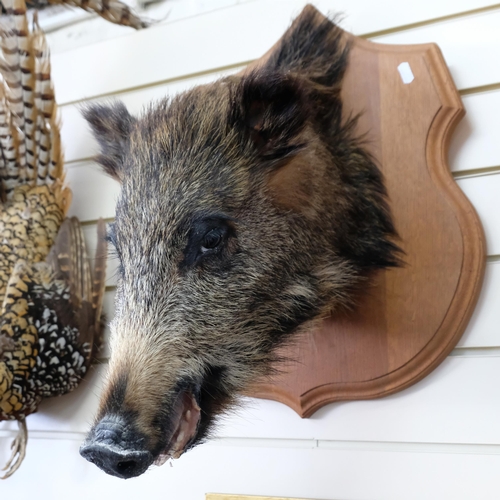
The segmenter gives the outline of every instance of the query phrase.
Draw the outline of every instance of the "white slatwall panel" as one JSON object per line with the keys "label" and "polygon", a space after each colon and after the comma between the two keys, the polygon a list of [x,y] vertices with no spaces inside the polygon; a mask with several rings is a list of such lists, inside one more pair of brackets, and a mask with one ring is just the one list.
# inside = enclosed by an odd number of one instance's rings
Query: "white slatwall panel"
{"label": "white slatwall panel", "polygon": [[[471,88],[500,83],[500,65],[494,63],[498,60],[498,50],[500,43],[500,32],[498,28],[500,21],[500,10],[455,19],[445,22],[379,37],[374,40],[381,43],[398,44],[415,44],[433,41],[439,45],[447,62],[456,85],[460,89]],[[467,36],[468,33],[474,33],[471,37]]]}
{"label": "white slatwall panel", "polygon": [[[63,104],[105,94],[113,94],[124,90],[153,84],[243,63],[260,57],[281,35],[288,25],[292,16],[298,13],[306,2],[291,1],[252,2],[171,24],[157,26],[116,39],[54,55],[52,63],[54,80],[57,87],[58,103]],[[500,82],[500,66],[494,63],[500,42],[500,34],[497,28],[500,12],[494,11],[453,20],[378,38],[381,43],[418,43],[434,40],[441,44],[459,89]],[[398,8],[402,0],[387,0],[379,3],[361,2],[366,9],[356,13],[356,2],[346,0],[342,2],[315,2],[326,12],[331,9],[350,12],[348,25],[356,33],[358,21],[363,25],[363,33],[387,28],[388,20],[397,24],[419,19],[416,13],[424,5],[427,10],[432,10],[429,3],[420,1],[417,9]],[[451,11],[450,2],[434,2],[441,7],[446,4]],[[473,30],[474,37],[463,36]],[[202,57],[200,57],[200,39],[202,43]]]}
{"label": "white slatwall panel", "polygon": [[[83,23],[75,23],[70,30],[66,29],[54,31],[51,25],[52,16],[45,17],[40,15],[40,25],[49,35],[49,41],[52,53],[67,52],[88,44],[92,44],[109,39],[128,35],[132,32],[130,28],[120,26],[107,22],[95,14],[92,19]],[[197,16],[216,10],[233,6],[250,0],[170,0],[163,2],[141,2],[133,0],[129,4],[150,3],[145,12],[136,10],[136,12],[149,19],[154,20],[155,24],[177,22],[187,18]]]}
{"label": "white slatwall panel", "polygon": [[459,179],[458,184],[474,206],[483,224],[487,242],[487,251],[489,255],[496,255],[500,254],[500,174],[499,174]]}
{"label": "white slatwall panel", "polygon": [[[387,500],[444,500],[498,499],[498,471],[500,467],[500,458],[497,454],[457,453],[447,449],[428,453],[413,449],[389,451],[369,448],[353,449],[333,448],[231,446],[208,444],[192,451],[174,463],[172,469],[167,465],[151,470],[143,476],[126,482],[97,472],[93,466],[77,456],[79,444],[78,440],[55,440],[41,439],[30,442],[30,452],[22,468],[1,489],[10,493],[9,497],[18,500],[30,500],[34,498],[86,500],[153,498],[183,500],[204,500],[205,492],[214,492],[340,500],[382,499]],[[0,450],[5,450],[7,441],[0,438]],[[0,461],[5,459],[5,453],[0,456]]]}
{"label": "white slatwall panel", "polygon": [[500,116],[500,90],[467,95],[462,98],[466,111],[466,115],[458,125],[451,142],[449,156],[451,170],[457,173],[467,170],[500,166],[500,142],[498,138],[498,116]]}
{"label": "white slatwall panel", "polygon": [[68,212],[69,216],[77,216],[83,221],[93,220],[94,221],[101,217],[108,218],[114,215],[116,201],[120,190],[119,183],[113,179],[103,174],[98,166],[92,163],[79,163],[70,166],[67,170],[66,178],[73,192],[73,198],[71,206]]}
{"label": "white slatwall panel", "polygon": [[[492,383],[500,379],[500,357],[470,357],[450,356],[429,376],[406,390],[382,399],[337,403],[326,406],[309,419],[302,419],[289,408],[276,402],[253,399],[242,400],[242,406],[232,415],[227,416],[220,422],[216,435],[223,439],[311,440],[349,442],[393,442],[446,444],[496,444],[500,454],[500,428],[497,424],[500,414],[500,400],[492,389]],[[98,395],[106,365],[94,368],[85,384],[69,395],[44,401],[39,412],[29,417],[29,427],[32,431],[84,433],[88,428],[98,405]],[[10,424],[10,429],[16,428],[15,424]]]}
{"label": "white slatwall panel", "polygon": [[[483,86],[492,83],[492,78],[500,82],[500,73],[492,77],[490,71],[500,71],[500,65],[488,63],[493,55],[500,53],[500,30],[494,30],[495,36],[491,35],[493,26],[500,25],[500,10],[468,17],[377,38],[376,42],[393,43],[419,43],[440,38],[448,42],[441,46],[447,61],[456,60],[457,62],[452,68],[457,84],[473,77],[476,84]],[[450,159],[452,171],[459,171],[500,165],[500,148],[495,138],[495,125],[496,113],[490,112],[495,109],[500,113],[500,91],[464,96],[464,102],[468,115],[459,125],[451,146]],[[87,126],[81,115],[82,104],[63,106],[61,112],[63,124],[62,134],[65,146],[65,155],[68,163],[90,158],[96,147]],[[173,95],[199,84],[206,83],[237,70],[239,67],[231,70],[214,72],[202,76],[185,78],[169,83],[149,86],[143,89],[123,93],[118,96],[127,106],[131,112],[137,114],[148,103],[168,95]],[[470,51],[469,58],[462,62],[464,41],[461,34],[465,32],[479,32],[484,36],[474,39],[476,46]],[[132,59],[122,59],[115,61],[117,78],[124,82],[128,81],[127,73]],[[78,76],[65,74],[67,86],[78,81]],[[444,27],[448,30],[452,30],[455,34],[446,39],[441,33]],[[244,58],[237,61],[233,59],[231,63],[238,64],[244,62]],[[110,97],[97,100],[97,102],[108,101]],[[93,48],[83,48],[87,51],[98,50]],[[61,97],[58,86],[57,90],[59,102]],[[105,93],[106,89],[102,88],[98,93]],[[87,58],[91,59],[93,54],[86,54]],[[102,80],[96,79],[96,86]],[[100,51],[106,54],[106,48]],[[76,100],[84,96],[77,95]]]}
{"label": "white slatwall panel", "polygon": [[[346,27],[358,34],[367,33],[426,21],[492,7],[498,3],[493,0],[459,0],[451,3],[447,0],[436,0],[431,6],[428,2],[414,2],[401,9],[398,0],[387,0],[375,3],[370,0],[358,0],[354,3],[347,0],[320,0],[313,3],[323,12],[334,11],[344,13],[346,21]],[[148,9],[147,16],[152,19],[160,20],[161,24],[171,23],[223,8],[231,8],[245,2],[252,2],[255,10],[265,14],[271,4],[275,4],[290,17],[304,6],[307,1],[301,0],[230,0],[171,0]],[[130,30],[107,23],[96,17],[93,21],[75,26],[70,29],[50,33],[49,37],[52,54],[66,52],[87,44],[129,34]]]}
{"label": "white slatwall panel", "polygon": [[476,308],[464,334],[458,345],[460,347],[471,348],[500,347],[499,317],[500,305],[500,261],[487,262],[483,287]]}
{"label": "white slatwall panel", "polygon": [[[458,174],[460,187],[473,202],[483,222],[491,256],[478,306],[459,346],[445,362],[421,382],[400,393],[380,400],[332,404],[304,421],[285,406],[270,401],[246,399],[236,413],[225,418],[218,430],[218,441],[194,449],[170,467],[164,466],[128,483],[106,476],[77,455],[78,445],[93,418],[106,365],[94,368],[80,388],[72,394],[44,402],[39,412],[27,420],[32,434],[25,463],[15,476],[2,485],[2,493],[16,499],[41,498],[134,498],[146,495],[191,500],[202,499],[207,491],[329,499],[477,499],[498,498],[498,471],[500,464],[500,403],[495,386],[500,377],[500,333],[497,328],[500,300],[500,243],[499,212],[500,174],[499,123],[500,90],[466,94],[463,99],[468,115],[458,127],[450,152],[450,166]],[[75,195],[70,213],[87,222],[84,232],[91,254],[96,247],[95,220],[99,217],[112,218],[120,186],[88,161],[96,147],[79,113],[80,101],[101,100],[118,93],[134,114],[148,102],[211,80],[262,54],[281,34],[291,18],[307,2],[295,0],[247,0],[237,5],[231,0],[217,1],[217,8],[196,0],[203,15],[173,19],[144,32],[134,33],[65,52],[64,38],[71,35],[71,29],[51,35],[60,53],[53,58],[57,95],[62,107],[63,139],[69,164],[67,177]],[[384,43],[439,42],[459,89],[500,85],[500,29],[500,5],[482,0],[426,0],[408,3],[401,0],[342,0],[315,2],[322,11],[345,11],[344,26],[359,34],[390,31],[374,39]],[[116,262],[110,258],[105,305],[108,318],[112,317]],[[6,459],[8,438],[16,424],[4,423],[0,425],[0,463]],[[108,34],[97,35],[80,27],[77,36],[101,39]],[[106,347],[100,356],[109,356]],[[425,22],[421,27],[406,26]]]}

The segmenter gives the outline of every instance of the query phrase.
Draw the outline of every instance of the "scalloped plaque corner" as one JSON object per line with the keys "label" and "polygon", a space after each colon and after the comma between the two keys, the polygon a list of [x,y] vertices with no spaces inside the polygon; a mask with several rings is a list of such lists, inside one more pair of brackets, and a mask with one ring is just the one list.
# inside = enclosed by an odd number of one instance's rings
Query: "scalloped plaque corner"
{"label": "scalloped plaque corner", "polygon": [[309,416],[324,405],[335,401],[377,398],[399,391],[420,380],[442,362],[459,340],[473,311],[481,287],[485,263],[485,241],[481,225],[473,207],[454,181],[446,161],[449,142],[455,126],[464,114],[464,109],[441,53],[436,45],[395,46],[376,44],[345,34],[353,40],[349,63],[342,89],[345,115],[360,114],[358,125],[360,135],[366,134],[366,146],[377,160],[384,174],[396,225],[406,254],[404,267],[379,273],[359,300],[357,307],[347,315],[327,319],[317,328],[303,334],[295,345],[286,349],[286,358],[296,360],[281,366],[281,373],[255,387],[250,395],[279,401],[288,405],[303,417]]}

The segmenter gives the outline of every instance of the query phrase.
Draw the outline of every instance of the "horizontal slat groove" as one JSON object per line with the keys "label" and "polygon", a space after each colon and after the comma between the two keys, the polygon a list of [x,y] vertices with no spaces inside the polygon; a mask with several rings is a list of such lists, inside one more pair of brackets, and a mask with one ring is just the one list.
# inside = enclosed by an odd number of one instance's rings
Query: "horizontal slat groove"
{"label": "horizontal slat groove", "polygon": [[[453,177],[457,180],[475,179],[487,176],[495,176],[500,175],[500,166],[488,166],[490,167],[477,168],[465,170],[461,170],[456,172],[452,172]],[[81,218],[80,222],[82,226],[89,226],[97,224],[98,220],[94,218],[86,219]],[[106,217],[102,219],[107,223],[113,223],[115,219],[114,217]],[[490,256],[494,258],[494,254]],[[80,164],[83,162],[79,162]]]}
{"label": "horizontal slat groove", "polygon": [[500,357],[500,347],[495,347],[469,347],[465,348],[461,347],[456,348],[451,352],[449,356],[460,357]]}
{"label": "horizontal slat groove", "polygon": [[[255,61],[249,60],[225,66],[212,68],[209,70],[186,74],[168,79],[151,82],[147,84],[123,88],[116,91],[104,93],[92,96],[90,99],[84,98],[66,102],[59,105],[59,109],[107,98],[117,98],[122,95],[132,92],[154,88],[158,86],[181,82],[186,80],[232,70],[236,71]],[[462,89],[458,89],[459,94],[463,96],[487,92],[500,89],[500,82],[486,85]],[[82,162],[86,159],[78,159],[66,163],[69,164],[77,161]],[[390,33],[396,33],[396,31]]]}
{"label": "horizontal slat groove", "polygon": [[[500,357],[500,347],[477,347],[463,348],[459,347],[452,350],[452,352],[448,355],[451,357],[466,357],[470,358],[472,357],[476,358],[481,357]],[[109,363],[109,357],[98,357],[95,364],[105,365]]]}
{"label": "horizontal slat groove", "polygon": [[244,447],[281,448],[318,448],[319,441],[315,439],[266,438],[245,438],[223,437],[216,437],[210,440],[210,444],[215,445]]}
{"label": "horizontal slat groove", "polygon": [[494,84],[489,84],[487,85],[468,88],[459,90],[460,95],[465,96],[465,95],[469,95],[481,93],[498,90],[500,89],[500,83],[492,83]]}
{"label": "horizontal slat groove", "polygon": [[222,72],[233,70],[237,70],[242,67],[246,66],[254,60],[250,60],[224,66],[212,68],[208,70],[186,74],[162,80],[153,81],[143,85],[140,85],[123,88],[112,92],[108,92],[92,96],[91,99],[83,98],[65,102],[58,107],[60,108],[77,105],[87,102],[91,102],[95,100],[118,97],[121,95],[140,90],[150,89],[156,86],[165,85],[179,82],[185,80],[196,78]]}
{"label": "horizontal slat groove", "polygon": [[[29,439],[42,439],[65,440],[75,440],[80,441],[84,439],[86,433],[80,432],[67,432],[63,431],[59,432],[51,430],[52,431],[29,431]],[[11,437],[14,438],[18,432],[11,430],[0,430],[0,438],[7,438]],[[29,419],[28,421],[28,428],[29,426]]]}
{"label": "horizontal slat groove", "polygon": [[73,165],[77,165],[84,162],[93,162],[94,160],[95,159],[91,156],[87,157],[85,157],[73,159],[68,161],[65,161],[65,166],[68,167],[72,167]]}
{"label": "horizontal slat groove", "polygon": [[494,5],[488,6],[456,13],[444,16],[433,18],[423,21],[408,24],[373,32],[360,35],[361,38],[370,39],[378,37],[401,32],[413,29],[427,26],[450,20],[466,17],[472,15],[495,11],[500,9],[500,4],[496,4]]}
{"label": "horizontal slat groove", "polygon": [[[121,88],[111,92],[104,92],[93,95],[90,100],[119,96],[134,91],[148,89],[157,86],[179,82],[183,80],[205,76],[214,73],[233,70],[236,70],[252,62],[254,59],[248,60],[215,67],[197,72],[193,72],[177,75],[171,78],[150,81],[140,85]],[[373,32],[361,34],[361,37],[375,41],[379,37],[395,34],[417,28],[429,26],[443,22],[462,18],[473,15],[489,12],[494,12],[500,10],[500,3],[495,5],[474,9],[439,17],[433,18],[427,20]],[[482,86],[463,89],[459,93],[466,95],[498,89],[500,88],[500,82]],[[87,97],[78,99],[70,100],[60,104],[60,108],[82,103],[88,101]]]}
{"label": "horizontal slat groove", "polygon": [[[488,255],[486,259],[488,263],[495,262],[500,262],[500,255]],[[116,291],[116,285],[107,285],[105,288],[105,292],[111,292]],[[88,221],[90,222],[88,222],[81,225],[90,225],[96,222]],[[115,219],[107,219],[106,222],[111,222]]]}
{"label": "horizontal slat groove", "polygon": [[489,166],[491,167],[477,168],[452,172],[453,177],[456,179],[468,178],[479,177],[486,175],[494,175],[500,173],[500,166]]}
{"label": "horizontal slat groove", "polygon": [[[220,438],[273,439],[296,439],[329,441],[439,443],[500,443],[500,432],[496,424],[499,405],[498,398],[491,398],[491,380],[497,380],[500,372],[500,359],[496,357],[457,357],[449,356],[439,367],[423,380],[402,392],[379,400],[345,402],[327,406],[311,419],[301,419],[289,408],[275,402],[244,397],[238,406],[221,420],[213,435]],[[91,370],[80,388],[63,398],[49,398],[41,406],[39,412],[28,419],[29,431],[84,433],[88,430],[99,407],[99,396],[102,390],[107,366],[102,364]],[[17,422],[5,422],[0,425],[0,429],[17,432]],[[459,411],[461,418],[455,418]]]}
{"label": "horizontal slat groove", "polygon": [[[94,219],[96,220],[92,220],[80,221],[81,226],[87,226],[96,225],[98,221],[98,219]],[[115,219],[114,217],[110,217],[108,218],[103,218],[103,219],[106,224],[113,223]]]}
{"label": "horizontal slat groove", "polygon": [[[487,260],[485,282],[476,308],[467,328],[457,346],[455,351],[451,355],[457,357],[490,357],[498,355],[498,351],[487,350],[490,348],[497,349],[500,345],[497,333],[497,319],[498,285],[500,278],[500,255],[492,255]],[[108,287],[105,299],[106,320],[110,322],[114,315],[114,298],[116,279],[116,262],[109,260]],[[109,352],[106,345],[100,355],[101,362],[106,363]],[[89,240],[89,248],[93,248],[96,244],[92,236],[94,232],[91,227],[90,235],[85,235]],[[109,329],[104,336],[109,338]]]}
{"label": "horizontal slat groove", "polygon": [[[482,89],[478,88],[476,93],[467,91],[464,101],[467,111],[471,113],[459,127],[453,139],[450,151],[450,161],[455,171],[454,176],[458,178],[500,171],[497,148],[489,142],[492,135],[490,121],[486,115],[485,102],[490,102],[493,109],[497,106],[500,92],[494,88],[500,89],[500,84],[494,87],[490,86]],[[69,107],[62,116],[64,122],[63,133],[66,153],[68,158],[65,163],[68,171],[85,164],[93,164],[97,170],[98,166],[93,163],[94,156],[97,152],[97,147],[83,118],[75,107]],[[178,87],[174,89],[174,94],[178,91],[187,89],[198,82],[205,83],[223,75],[224,73],[208,73],[211,78],[203,80],[184,79],[177,82]],[[148,90],[153,93],[155,98],[169,94],[172,87],[165,87],[154,85]],[[132,104],[133,112],[138,112],[141,99],[132,93],[125,98],[125,93],[123,96],[126,103]],[[474,133],[471,145],[468,141],[469,135],[466,128],[471,126],[479,127],[480,132]],[[68,133],[66,126],[71,130],[80,130],[80,140],[76,141],[73,134]],[[143,95],[142,103],[151,102],[151,92]],[[472,153],[479,148],[479,155]],[[90,98],[89,102],[100,102]],[[462,148],[463,141],[467,142]],[[490,94],[491,98],[484,96]]]}
{"label": "horizontal slat groove", "polygon": [[[63,82],[59,86],[69,91],[60,93],[60,105],[82,101],[87,97],[122,94],[126,88],[146,88],[154,82],[182,78],[188,74],[203,74],[219,67],[232,67],[252,60],[274,42],[279,33],[300,10],[304,3],[295,1],[293,7],[278,8],[279,2],[270,2],[267,15],[253,15],[267,2],[259,2],[235,5],[224,14],[208,12],[195,22],[185,19],[186,23],[158,24],[150,29],[120,37],[119,44],[117,39],[109,39],[76,48],[73,55],[80,64],[73,76],[77,79],[76,85],[62,75],[73,62],[68,54],[56,54],[53,67],[56,83]],[[480,7],[470,0],[446,9],[443,4],[426,12],[419,7],[395,18],[383,14],[384,8],[369,10],[354,7],[350,9],[350,1],[338,7],[332,2],[320,2],[319,8],[324,12],[336,8],[349,15],[347,29],[366,37],[384,38],[383,33],[391,33],[386,38],[412,33],[411,27],[419,26],[438,32],[442,24],[457,23],[483,17],[499,15],[500,3],[481,2]],[[196,29],[200,37],[205,34],[203,23],[218,28],[217,38],[207,30],[212,51],[217,56],[210,59],[204,58],[196,64],[195,49],[191,44],[184,50],[174,52],[171,64],[167,64],[168,70],[159,69],[149,72],[150,67],[160,68],[164,66],[151,63],[149,58],[142,57],[140,47],[143,42],[148,47],[156,46],[154,40],[155,35],[167,44],[171,42],[169,36],[176,41],[188,30]],[[86,64],[102,64],[111,69],[101,53],[106,53],[113,61],[120,57],[120,50],[126,51],[128,47],[132,48],[131,57],[138,58],[138,63],[142,62],[141,70],[135,73],[130,71],[130,67],[136,67],[131,59],[129,67],[120,79],[116,78],[107,79],[102,85],[83,85],[80,77]],[[244,42],[247,31],[235,31],[233,27],[244,20],[252,28],[266,27],[267,37],[260,37],[262,44],[251,44],[254,49],[248,49]],[[499,77],[482,82],[471,79],[466,87],[500,81]],[[231,46],[230,40],[237,40],[241,50],[231,50],[224,47]],[[113,64],[112,74],[117,75],[127,67]],[[386,22],[373,22],[366,19],[376,18],[375,14],[381,15]],[[143,53],[156,54],[145,48]],[[189,64],[182,63],[191,60]]]}
{"label": "horizontal slat groove", "polygon": [[[310,449],[314,448],[327,450],[395,452],[461,454],[486,455],[500,455],[500,444],[492,443],[471,443],[417,442],[367,441],[307,439],[275,438],[230,437],[214,437],[203,446],[213,446],[273,448]],[[30,431],[30,439],[37,440],[41,439],[81,441],[85,438],[86,433],[82,432],[35,431]],[[0,438],[12,438],[16,437],[16,431],[6,430],[0,430]]]}
{"label": "horizontal slat groove", "polygon": [[[233,5],[229,5],[213,8],[211,10],[195,13],[170,21],[164,24],[173,24],[205,15],[208,13],[212,13],[218,11],[235,7],[234,3]],[[92,12],[84,12],[80,14],[83,16],[64,23],[64,28],[73,26],[80,23],[93,21],[99,16]],[[134,9],[141,17],[148,19],[152,19],[153,23],[164,21],[161,17],[151,17],[148,10],[145,11]],[[57,24],[52,27],[44,28],[42,23],[42,27],[46,33],[51,33],[61,28],[61,26]],[[243,0],[241,3],[247,2],[253,0]]]}
{"label": "horizontal slat groove", "polygon": [[318,448],[330,449],[359,451],[363,450],[368,451],[400,452],[419,453],[474,454],[482,455],[500,454],[500,444],[484,444],[462,443],[446,443],[402,442],[375,442],[353,441],[318,441]]}

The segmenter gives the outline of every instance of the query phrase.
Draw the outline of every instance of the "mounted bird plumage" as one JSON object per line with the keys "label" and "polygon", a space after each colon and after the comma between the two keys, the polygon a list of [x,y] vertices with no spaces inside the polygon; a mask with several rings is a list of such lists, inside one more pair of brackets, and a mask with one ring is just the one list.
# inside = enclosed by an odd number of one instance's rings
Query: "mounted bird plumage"
{"label": "mounted bird plumage", "polygon": [[[118,0],[29,0],[25,3],[29,9],[35,9],[39,10],[54,5],[62,5],[68,7],[78,7],[83,9],[90,13],[94,13],[115,24],[131,27],[137,29],[141,29],[149,26],[151,22],[139,17],[125,4]],[[4,13],[8,11],[7,2],[3,2],[5,5],[2,10]]]}
{"label": "mounted bird plumage", "polygon": [[42,399],[71,391],[79,384],[96,352],[100,340],[106,257],[105,226],[103,220],[98,223],[99,240],[93,278],[81,229],[77,218],[65,219],[71,198],[71,191],[65,184],[57,113],[50,73],[49,54],[45,38],[35,19],[32,32],[28,27],[24,0],[10,0],[3,5],[11,15],[0,18],[0,74],[0,192],[2,203],[0,207],[0,295],[3,301],[0,316],[0,420],[18,420],[20,429],[12,445],[12,455],[5,468],[5,478],[15,472],[24,458],[27,438],[26,417],[36,411]]}

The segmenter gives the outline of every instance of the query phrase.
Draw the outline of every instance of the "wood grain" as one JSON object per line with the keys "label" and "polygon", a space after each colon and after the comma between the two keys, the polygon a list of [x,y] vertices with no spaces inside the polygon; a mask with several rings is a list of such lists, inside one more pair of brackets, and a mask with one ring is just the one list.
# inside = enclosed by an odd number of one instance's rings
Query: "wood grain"
{"label": "wood grain", "polygon": [[[474,209],[452,178],[446,158],[452,132],[465,111],[439,49],[435,44],[396,46],[375,44],[346,34],[352,41],[350,61],[343,85],[344,115],[359,114],[358,133],[366,137],[366,147],[376,159],[384,174],[396,225],[405,254],[405,266],[378,273],[359,297],[357,306],[349,315],[330,317],[319,327],[302,335],[294,346],[287,348],[283,354],[294,361],[280,367],[281,373],[252,391],[252,395],[280,401],[290,406],[303,417],[309,416],[322,406],[332,401],[376,398],[404,389],[424,377],[440,363],[458,342],[473,311],[481,287],[485,263],[485,243],[482,228]],[[410,84],[404,84],[397,68],[403,62],[409,63],[415,79]]]}

